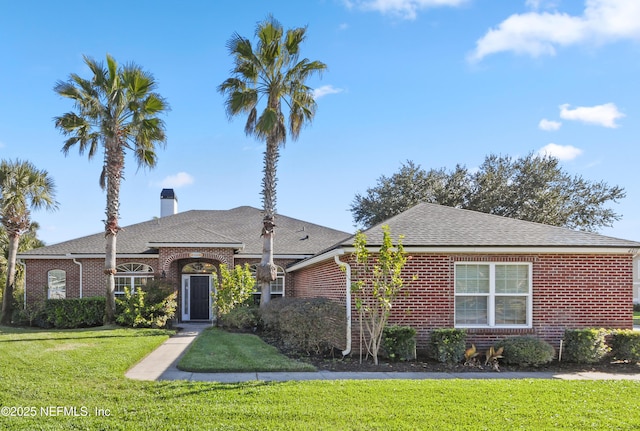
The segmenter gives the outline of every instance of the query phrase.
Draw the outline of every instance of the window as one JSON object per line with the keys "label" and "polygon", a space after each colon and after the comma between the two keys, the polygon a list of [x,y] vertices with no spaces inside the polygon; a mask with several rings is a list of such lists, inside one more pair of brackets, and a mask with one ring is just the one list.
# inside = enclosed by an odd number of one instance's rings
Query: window
{"label": "window", "polygon": [[[285,276],[285,272],[282,267],[277,266],[277,275],[276,280],[272,281],[270,286],[271,298],[282,297],[284,296]],[[254,301],[256,304],[259,303],[261,295],[261,287],[257,282],[253,293],[254,297]],[[252,265],[251,270],[255,279],[256,265]]]}
{"label": "window", "polygon": [[49,299],[66,299],[66,271],[57,269],[48,271],[48,290],[47,294]]}
{"label": "window", "polygon": [[527,263],[460,263],[455,265],[455,327],[531,327],[531,293],[532,265]]}
{"label": "window", "polygon": [[153,270],[149,265],[137,263],[129,263],[116,266],[115,285],[115,295],[124,295],[125,289],[132,293],[135,292],[137,288],[145,286],[147,281],[154,278]]}

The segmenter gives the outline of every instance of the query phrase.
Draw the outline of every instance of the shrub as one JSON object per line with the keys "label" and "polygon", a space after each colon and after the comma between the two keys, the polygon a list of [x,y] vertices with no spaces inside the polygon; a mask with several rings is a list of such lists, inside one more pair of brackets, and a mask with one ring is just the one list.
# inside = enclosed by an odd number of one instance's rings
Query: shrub
{"label": "shrub", "polygon": [[144,287],[138,288],[136,292],[132,294],[125,288],[124,299],[116,298],[116,322],[122,326],[161,328],[170,327],[175,315],[177,307],[177,294],[171,285],[165,282],[152,280],[148,282]]}
{"label": "shrub", "polygon": [[416,331],[413,327],[392,325],[384,328],[383,332],[382,347],[387,357],[392,360],[399,361],[413,360],[416,356]]}
{"label": "shrub", "polygon": [[496,348],[504,347],[503,354],[503,358],[505,363],[521,366],[537,366],[542,365],[551,361],[555,354],[555,350],[550,344],[543,340],[529,336],[521,336],[517,337],[512,337],[502,340],[496,344]]}
{"label": "shrub", "polygon": [[567,329],[564,334],[563,351],[562,359],[570,362],[585,363],[596,363],[601,361],[607,354],[610,350],[606,343],[606,339],[607,331],[603,329]]}
{"label": "shrub", "polygon": [[634,303],[633,306],[633,311],[636,312],[640,312],[640,303]]}
{"label": "shrub", "polygon": [[45,328],[52,328],[50,327],[65,329],[100,326],[103,325],[103,319],[105,307],[105,297],[88,297],[86,298],[58,299],[49,299],[45,300],[41,313],[37,313],[33,318],[33,322],[38,326]]}
{"label": "shrub", "polygon": [[466,331],[461,329],[436,329],[432,331],[430,339],[430,356],[437,361],[450,364],[460,362],[464,357],[466,342]]}
{"label": "shrub", "polygon": [[611,348],[611,354],[614,359],[635,362],[640,361],[640,332],[629,330],[615,330],[610,333],[609,344]]}
{"label": "shrub", "polygon": [[260,316],[266,330],[275,336],[286,348],[302,353],[321,353],[344,344],[344,335],[346,327],[344,305],[324,298],[279,298],[269,302],[264,308],[260,309]]}
{"label": "shrub", "polygon": [[28,304],[26,307],[22,306],[14,308],[13,314],[12,321],[15,325],[24,326],[39,326],[36,322],[42,322],[44,318],[44,302],[39,302],[32,304]]}
{"label": "shrub", "polygon": [[258,306],[248,305],[242,305],[234,308],[226,314],[220,317],[218,323],[223,328],[243,330],[253,330],[260,326],[260,320]]}

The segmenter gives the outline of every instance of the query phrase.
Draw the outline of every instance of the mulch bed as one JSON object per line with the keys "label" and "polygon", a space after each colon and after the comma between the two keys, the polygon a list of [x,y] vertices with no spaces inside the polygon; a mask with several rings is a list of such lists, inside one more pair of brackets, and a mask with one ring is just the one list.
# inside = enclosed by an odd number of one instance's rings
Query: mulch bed
{"label": "mulch bed", "polygon": [[[351,354],[343,358],[339,351],[335,351],[329,354],[321,355],[304,355],[288,350],[276,340],[261,332],[259,336],[266,342],[276,347],[286,356],[312,364],[319,370],[342,372],[443,372],[452,373],[481,372],[494,373],[498,372],[489,365],[485,365],[482,361],[475,365],[453,364],[447,364],[438,362],[418,353],[418,358],[413,361],[399,361],[395,362],[380,358],[378,365],[374,364],[372,358],[366,358],[364,355],[361,363],[358,350],[354,349]],[[605,361],[595,364],[580,364],[568,362],[553,361],[537,367],[523,367],[499,362],[499,372],[511,371],[569,373],[574,372],[597,372],[635,374],[640,373],[640,363],[633,363],[621,361]]]}

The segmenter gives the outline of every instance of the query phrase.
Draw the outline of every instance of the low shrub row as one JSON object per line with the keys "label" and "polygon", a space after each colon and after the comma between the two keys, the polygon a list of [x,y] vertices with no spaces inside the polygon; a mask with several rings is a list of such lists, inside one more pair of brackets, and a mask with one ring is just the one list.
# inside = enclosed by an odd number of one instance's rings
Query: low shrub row
{"label": "low shrub row", "polygon": [[[543,340],[528,336],[508,337],[498,342],[493,348],[494,356],[497,351],[501,352],[500,357],[505,363],[521,366],[538,366],[550,362],[556,353],[552,346]],[[431,358],[443,363],[455,364],[461,362],[465,357],[467,332],[463,329],[437,329],[431,332],[429,347],[429,354]],[[475,354],[475,345],[472,350]]]}
{"label": "low shrub row", "polygon": [[600,362],[606,358],[610,358],[615,360],[635,362],[640,361],[640,332],[629,330],[611,330],[588,328],[586,329],[571,329],[565,331],[563,342],[562,360],[579,363],[584,363],[588,364]]}
{"label": "low shrub row", "polygon": [[105,307],[105,297],[86,297],[88,298],[64,299],[49,299],[41,303],[19,310],[14,313],[13,321],[17,324],[21,325],[36,326],[44,328],[55,328],[64,329],[90,327],[99,326],[103,325],[103,318]]}

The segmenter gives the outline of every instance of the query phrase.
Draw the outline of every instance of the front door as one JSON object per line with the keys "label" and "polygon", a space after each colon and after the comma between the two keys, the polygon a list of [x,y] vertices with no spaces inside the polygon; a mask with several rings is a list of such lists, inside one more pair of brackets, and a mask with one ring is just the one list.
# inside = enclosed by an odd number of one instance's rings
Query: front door
{"label": "front door", "polygon": [[207,275],[190,275],[190,285],[191,285],[189,301],[190,301],[190,320],[210,320],[210,281],[211,277]]}

